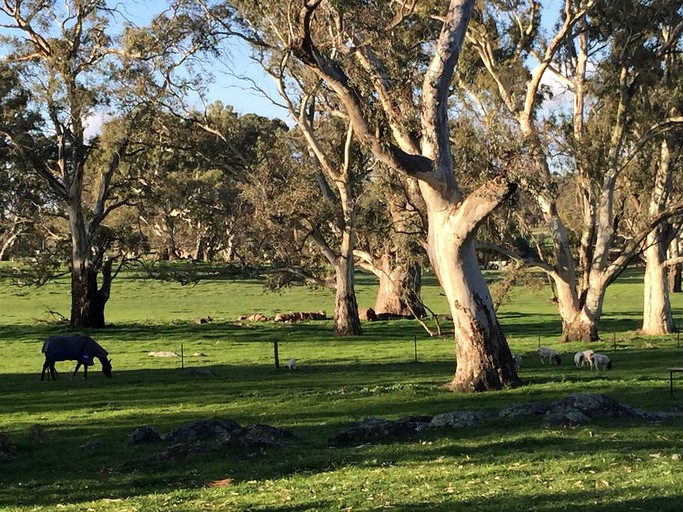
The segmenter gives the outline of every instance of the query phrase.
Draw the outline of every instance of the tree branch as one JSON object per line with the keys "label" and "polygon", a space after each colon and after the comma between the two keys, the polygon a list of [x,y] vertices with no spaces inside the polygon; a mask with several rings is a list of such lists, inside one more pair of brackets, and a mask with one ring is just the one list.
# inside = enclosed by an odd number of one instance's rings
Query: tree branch
{"label": "tree branch", "polygon": [[489,181],[468,195],[462,203],[455,207],[454,213],[449,220],[462,239],[474,236],[477,228],[489,214],[516,191],[517,185],[501,178],[497,178]]}

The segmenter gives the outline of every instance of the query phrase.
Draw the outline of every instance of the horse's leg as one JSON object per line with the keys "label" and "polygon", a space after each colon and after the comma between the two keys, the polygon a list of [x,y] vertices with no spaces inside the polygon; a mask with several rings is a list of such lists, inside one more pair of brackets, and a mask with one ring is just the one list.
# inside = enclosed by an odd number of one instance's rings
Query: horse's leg
{"label": "horse's leg", "polygon": [[79,361],[78,361],[74,371],[73,374],[74,379],[82,363]]}
{"label": "horse's leg", "polygon": [[47,359],[46,360],[43,365],[41,375],[41,381],[44,381],[45,373],[49,366],[49,363]]}
{"label": "horse's leg", "polygon": [[49,366],[49,370],[53,381],[56,381],[56,374],[55,365],[55,361],[50,361]]}
{"label": "horse's leg", "polygon": [[84,374],[84,379],[87,379],[88,366],[87,364],[83,364]]}

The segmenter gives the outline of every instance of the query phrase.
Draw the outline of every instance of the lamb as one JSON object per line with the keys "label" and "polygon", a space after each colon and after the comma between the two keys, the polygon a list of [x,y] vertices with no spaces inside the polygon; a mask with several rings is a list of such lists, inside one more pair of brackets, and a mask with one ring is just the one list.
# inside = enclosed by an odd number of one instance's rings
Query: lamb
{"label": "lamb", "polygon": [[545,364],[546,362],[550,363],[554,361],[558,366],[561,362],[561,358],[557,351],[551,348],[547,347],[540,347],[537,352],[542,364]]}
{"label": "lamb", "polygon": [[577,367],[587,365],[592,367],[592,362],[591,358],[595,351],[588,350],[577,352],[574,356],[574,360]]}
{"label": "lamb", "polygon": [[522,366],[522,356],[518,354],[513,352],[512,355],[515,365],[516,371],[518,371],[519,372]]}
{"label": "lamb", "polygon": [[285,366],[290,370],[295,370],[297,366],[297,362],[295,358],[291,358],[286,364]]}
{"label": "lamb", "polygon": [[599,370],[601,368],[607,370],[612,369],[612,365],[611,361],[609,357],[603,354],[597,353],[593,353],[591,357],[591,366]]}

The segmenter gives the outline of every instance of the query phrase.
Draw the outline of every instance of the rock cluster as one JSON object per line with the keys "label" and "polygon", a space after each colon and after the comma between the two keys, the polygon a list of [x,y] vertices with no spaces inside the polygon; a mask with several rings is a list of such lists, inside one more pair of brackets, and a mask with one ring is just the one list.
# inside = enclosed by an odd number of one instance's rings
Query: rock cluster
{"label": "rock cluster", "polygon": [[178,461],[202,453],[227,449],[238,449],[247,453],[256,453],[268,447],[274,447],[282,445],[294,437],[290,432],[270,426],[257,424],[243,427],[233,420],[225,419],[202,420],[186,423],[172,430],[163,438],[154,428],[147,426],[137,427],[130,435],[129,444],[136,446],[145,444],[164,443],[167,447],[144,462],[143,465],[153,465],[171,461]]}
{"label": "rock cluster", "polygon": [[331,436],[328,440],[329,446],[352,446],[397,439],[407,439],[415,436],[428,429],[468,427],[487,420],[514,418],[525,416],[542,416],[544,425],[574,426],[587,423],[598,418],[628,418],[638,420],[655,421],[669,416],[662,413],[647,413],[617,401],[606,395],[598,394],[573,394],[549,404],[538,402],[523,404],[511,404],[498,411],[455,411],[436,415],[432,417],[406,418],[395,421],[378,418],[368,418],[361,421],[354,427]]}

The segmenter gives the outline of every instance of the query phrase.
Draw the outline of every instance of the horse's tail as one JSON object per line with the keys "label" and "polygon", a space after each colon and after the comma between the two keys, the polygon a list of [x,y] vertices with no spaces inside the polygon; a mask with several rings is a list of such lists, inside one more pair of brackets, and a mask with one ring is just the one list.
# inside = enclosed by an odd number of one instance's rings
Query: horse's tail
{"label": "horse's tail", "polygon": [[50,342],[50,338],[47,338],[44,342],[41,350],[43,354],[44,353],[47,353],[49,349]]}

